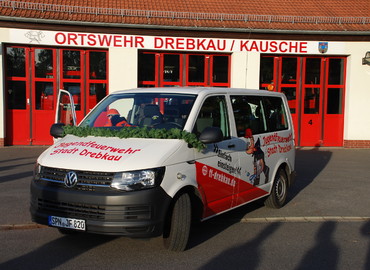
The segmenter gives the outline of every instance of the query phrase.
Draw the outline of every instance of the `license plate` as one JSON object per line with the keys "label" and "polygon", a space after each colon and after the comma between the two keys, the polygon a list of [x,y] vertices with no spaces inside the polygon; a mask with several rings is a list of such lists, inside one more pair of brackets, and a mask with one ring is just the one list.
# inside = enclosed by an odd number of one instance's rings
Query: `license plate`
{"label": "license plate", "polygon": [[85,220],[75,219],[62,217],[54,216],[49,216],[48,220],[48,224],[51,226],[76,230],[86,231]]}

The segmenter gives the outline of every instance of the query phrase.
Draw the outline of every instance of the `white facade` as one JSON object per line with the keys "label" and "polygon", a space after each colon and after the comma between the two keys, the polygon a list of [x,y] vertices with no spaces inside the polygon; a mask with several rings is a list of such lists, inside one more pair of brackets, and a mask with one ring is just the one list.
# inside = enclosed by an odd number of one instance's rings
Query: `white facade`
{"label": "white facade", "polygon": [[[15,44],[42,46],[42,45],[63,47],[65,46],[91,48],[108,48],[109,52],[108,67],[109,92],[137,87],[138,77],[137,71],[138,67],[138,50],[154,50],[189,51],[194,52],[203,51],[231,53],[231,71],[230,87],[259,89],[259,77],[260,57],[262,53],[275,54],[314,55],[323,55],[317,50],[319,41],[249,40],[230,39],[186,38],[179,37],[173,38],[150,36],[134,36],[99,34],[59,32],[53,31],[18,29],[0,28],[0,40],[2,44]],[[362,65],[362,59],[367,51],[370,51],[370,42],[328,42],[328,50],[325,55],[347,56],[344,125],[344,140],[365,140],[370,141],[370,116],[370,107],[368,103],[370,99],[370,65]],[[5,94],[3,90],[0,96],[0,138],[5,138],[5,115],[6,111]],[[4,57],[0,57],[0,86],[4,89]]]}
{"label": "white facade", "polygon": [[370,136],[370,120],[368,116],[370,113],[370,105],[369,107],[370,93],[369,89],[370,81],[370,65],[362,65],[362,59],[365,55],[366,52],[370,50],[370,42],[346,42],[345,45],[346,45],[344,55],[348,55],[346,84],[345,115],[345,123],[344,138],[347,140],[369,140]]}

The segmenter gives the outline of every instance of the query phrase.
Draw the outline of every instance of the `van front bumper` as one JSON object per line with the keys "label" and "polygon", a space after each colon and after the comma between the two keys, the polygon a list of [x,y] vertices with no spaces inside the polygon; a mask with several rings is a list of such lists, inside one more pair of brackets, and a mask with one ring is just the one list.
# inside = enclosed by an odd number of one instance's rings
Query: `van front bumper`
{"label": "van front bumper", "polygon": [[119,235],[133,237],[152,237],[161,235],[163,231],[163,226],[166,214],[172,198],[160,187],[144,190],[128,192],[122,192],[111,190],[104,192],[96,192],[76,190],[58,187],[52,187],[32,181],[31,186],[31,202],[30,209],[32,220],[37,223],[41,224],[48,225],[49,216],[54,216],[85,220],[86,228],[86,232],[111,235]]}

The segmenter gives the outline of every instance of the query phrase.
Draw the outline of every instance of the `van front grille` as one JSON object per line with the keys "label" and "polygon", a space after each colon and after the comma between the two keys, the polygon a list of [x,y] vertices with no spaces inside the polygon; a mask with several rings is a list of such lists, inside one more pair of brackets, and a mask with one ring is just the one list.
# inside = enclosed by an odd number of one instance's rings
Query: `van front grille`
{"label": "van front grille", "polygon": [[151,218],[151,209],[149,205],[133,206],[111,206],[97,205],[81,203],[75,203],[56,201],[41,199],[39,198],[37,201],[37,206],[40,211],[47,214],[65,217],[84,219],[97,220],[116,221],[120,221],[147,220]]}
{"label": "van front grille", "polygon": [[[74,188],[79,189],[77,190],[93,191],[97,188],[109,188],[114,176],[114,172],[105,172],[87,171],[73,170],[77,175],[78,180],[77,184]],[[67,173],[72,170],[48,167],[42,166],[39,174],[38,181],[44,181],[50,185],[64,187],[64,179]]]}

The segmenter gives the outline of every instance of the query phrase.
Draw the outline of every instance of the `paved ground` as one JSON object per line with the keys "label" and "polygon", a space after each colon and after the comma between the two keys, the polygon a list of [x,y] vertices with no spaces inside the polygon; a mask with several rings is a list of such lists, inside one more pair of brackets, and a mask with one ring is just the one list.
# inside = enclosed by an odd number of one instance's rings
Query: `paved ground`
{"label": "paved ground", "polygon": [[247,218],[262,217],[287,217],[291,218],[300,217],[306,217],[311,219],[324,217],[332,219],[337,217],[347,218],[370,217],[370,198],[369,194],[370,188],[370,149],[315,148],[313,149],[301,149],[297,150],[296,161],[297,179],[295,184],[290,191],[288,204],[282,208],[278,210],[262,207],[247,214]]}
{"label": "paved ground", "polygon": [[39,154],[46,148],[44,147],[5,147],[0,149],[0,210],[2,214],[0,218],[0,224],[4,229],[4,225],[22,224],[22,225],[31,223],[30,215],[28,210],[29,206],[29,188],[35,162]]}
{"label": "paved ground", "polygon": [[[225,214],[221,219],[236,219],[242,222],[304,221],[311,222],[327,220],[342,221],[370,220],[370,215],[369,211],[370,199],[369,193],[370,189],[370,149],[314,148],[297,149],[296,168],[298,174],[296,183],[289,193],[289,200],[286,206],[279,210],[269,209],[265,207],[259,202]],[[31,227],[37,227],[31,221],[29,213],[29,187],[32,176],[34,164],[38,156],[46,147],[5,147],[0,149],[0,214],[0,230],[4,230]]]}

